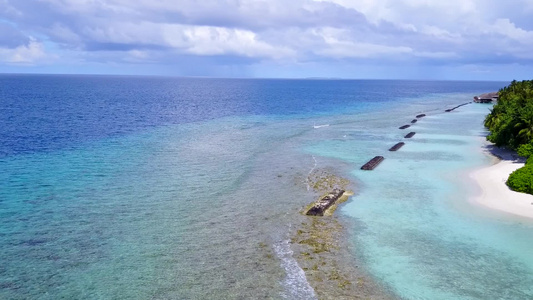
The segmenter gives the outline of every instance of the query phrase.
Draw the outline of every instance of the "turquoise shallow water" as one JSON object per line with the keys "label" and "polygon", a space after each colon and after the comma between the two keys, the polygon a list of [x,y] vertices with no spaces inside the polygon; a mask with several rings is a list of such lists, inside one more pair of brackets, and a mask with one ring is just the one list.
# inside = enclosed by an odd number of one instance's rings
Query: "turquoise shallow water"
{"label": "turquoise shallow water", "polygon": [[[355,253],[370,276],[404,299],[531,299],[533,275],[531,223],[489,211],[469,204],[468,196],[477,191],[465,177],[465,170],[491,164],[491,159],[480,152],[484,134],[481,122],[488,106],[467,105],[451,113],[443,113],[444,109],[470,100],[473,92],[501,86],[497,83],[273,81],[221,80],[169,80],[114,78],[52,78],[51,82],[32,77],[34,89],[22,89],[12,97],[2,84],[2,103],[2,137],[0,166],[0,299],[312,299],[316,296],[292,255],[289,232],[299,218],[299,210],[317,196],[307,190],[306,177],[312,168],[328,168],[352,179],[356,186],[356,195],[338,211],[352,220],[349,230]],[[358,168],[374,155],[386,155],[386,160],[373,172],[363,172]],[[386,151],[412,129],[418,134],[395,154]],[[429,114],[407,130],[396,129],[421,112]],[[27,97],[31,103],[24,114],[17,113]]]}
{"label": "turquoise shallow water", "polygon": [[[308,148],[312,153],[352,161],[355,167],[364,163],[364,159],[372,156],[368,149],[372,149],[373,153],[386,156],[385,161],[375,170],[371,172],[354,169],[350,174],[359,180],[362,186],[360,192],[341,211],[358,221],[352,233],[355,249],[363,256],[367,266],[378,279],[390,287],[400,296],[407,299],[528,299],[533,297],[533,255],[531,255],[533,222],[518,220],[511,216],[495,214],[470,204],[467,198],[475,192],[464,170],[490,165],[491,159],[480,151],[484,144],[482,122],[488,106],[468,105],[450,113],[430,114],[405,131],[394,129],[383,130],[378,128],[353,133],[357,138],[336,142],[333,147],[327,142],[316,144]],[[418,133],[411,139],[405,139],[406,145],[397,152],[393,153],[385,151],[410,130]],[[399,119],[409,119],[401,112],[396,112]]]}

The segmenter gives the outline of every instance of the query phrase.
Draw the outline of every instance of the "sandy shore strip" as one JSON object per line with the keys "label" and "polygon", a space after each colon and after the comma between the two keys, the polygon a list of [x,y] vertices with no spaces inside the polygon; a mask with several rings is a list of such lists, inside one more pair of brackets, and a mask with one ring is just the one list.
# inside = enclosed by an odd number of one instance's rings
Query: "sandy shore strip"
{"label": "sandy shore strip", "polygon": [[490,153],[500,158],[499,162],[492,166],[474,171],[470,173],[470,177],[475,180],[481,189],[481,193],[470,199],[475,203],[485,206],[492,209],[497,210],[515,215],[533,219],[533,195],[515,192],[509,189],[506,184],[506,180],[513,171],[524,166],[523,160],[518,158],[513,152],[494,147],[489,149]]}

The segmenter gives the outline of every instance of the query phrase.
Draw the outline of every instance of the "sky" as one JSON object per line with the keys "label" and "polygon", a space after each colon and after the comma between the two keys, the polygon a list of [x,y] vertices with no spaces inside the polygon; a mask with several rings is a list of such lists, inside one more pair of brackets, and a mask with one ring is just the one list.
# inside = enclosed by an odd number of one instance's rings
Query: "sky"
{"label": "sky", "polygon": [[533,78],[533,0],[227,0],[0,0],[0,73],[118,74],[135,75],[277,78],[428,79],[451,80],[520,80]]}

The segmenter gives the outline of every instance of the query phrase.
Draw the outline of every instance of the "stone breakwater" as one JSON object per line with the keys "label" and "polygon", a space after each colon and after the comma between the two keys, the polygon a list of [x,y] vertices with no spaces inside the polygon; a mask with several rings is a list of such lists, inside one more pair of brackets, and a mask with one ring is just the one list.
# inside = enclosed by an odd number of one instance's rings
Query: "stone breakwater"
{"label": "stone breakwater", "polygon": [[467,105],[471,103],[472,102],[467,102],[469,103],[464,103],[449,109],[446,109],[445,112],[451,112],[456,109],[465,105]]}
{"label": "stone breakwater", "polygon": [[360,168],[363,170],[372,170],[378,166],[384,159],[384,157],[382,156],[376,156],[373,158]]}
{"label": "stone breakwater", "polygon": [[[352,245],[346,243],[348,234],[343,224],[348,221],[340,216],[334,216],[333,212],[339,204],[347,200],[352,193],[347,191],[349,181],[324,170],[317,170],[313,169],[307,178],[308,187],[322,196],[316,201],[306,207],[300,216],[301,223],[295,226],[291,234],[291,247],[294,251],[294,257],[306,275],[307,280],[314,290],[318,299],[398,299],[395,295],[373,278],[363,269],[359,268],[359,262],[352,257]],[[375,156],[362,167],[363,170],[373,170],[384,160],[384,156]],[[396,151],[406,144],[404,142],[399,142],[389,149],[389,151]],[[419,120],[427,115],[419,114],[410,123],[416,127]],[[447,113],[470,103],[465,103],[446,110]],[[407,139],[411,138],[416,134],[413,130],[403,137]],[[402,125],[399,129],[408,129],[411,125]]]}
{"label": "stone breakwater", "polygon": [[334,204],[345,192],[344,190],[340,189],[334,189],[334,190],[323,197],[310,208],[306,213],[306,215],[313,216],[323,216],[326,210]]}
{"label": "stone breakwater", "polygon": [[401,147],[405,145],[405,143],[404,142],[400,142],[396,144],[389,149],[389,151],[396,151],[400,149]]}
{"label": "stone breakwater", "polygon": [[[384,156],[376,156],[361,167],[362,170],[373,170],[384,160]],[[399,127],[399,129],[403,130],[408,128],[416,124],[418,120],[426,116],[426,114],[418,114],[415,118],[410,121],[412,125],[408,124]],[[403,142],[399,142],[388,150],[393,152],[398,150],[406,144]],[[473,102],[467,102],[445,110],[445,112],[451,112],[456,109],[469,104]],[[415,134],[415,132],[411,132],[404,136],[404,138],[412,138]]]}
{"label": "stone breakwater", "polygon": [[417,133],[415,132],[412,132],[408,133],[408,134],[403,137],[405,138],[411,138]]}
{"label": "stone breakwater", "polygon": [[[383,286],[381,286],[359,266],[360,262],[354,259],[352,246],[348,241],[350,240],[346,228],[352,226],[344,224],[350,220],[332,214],[339,204],[345,201],[352,195],[351,184],[348,180],[334,174],[334,170],[316,169],[309,174],[307,181],[313,192],[320,195],[318,202],[326,197],[340,195],[335,202],[324,211],[324,216],[320,217],[305,215],[316,204],[315,202],[303,209],[302,213],[297,216],[295,224],[291,230],[291,247],[294,257],[304,272],[308,282],[314,290],[318,299],[394,299]],[[332,191],[336,191],[335,195],[331,195]],[[340,191],[344,191],[341,195]]]}

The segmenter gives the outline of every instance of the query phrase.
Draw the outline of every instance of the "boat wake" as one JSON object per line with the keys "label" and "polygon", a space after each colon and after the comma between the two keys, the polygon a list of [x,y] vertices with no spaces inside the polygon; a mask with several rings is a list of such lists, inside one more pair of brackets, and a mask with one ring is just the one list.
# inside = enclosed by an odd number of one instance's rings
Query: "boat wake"
{"label": "boat wake", "polygon": [[316,128],[328,127],[331,125],[329,124],[325,124],[321,125],[313,125],[313,128],[318,129]]}

